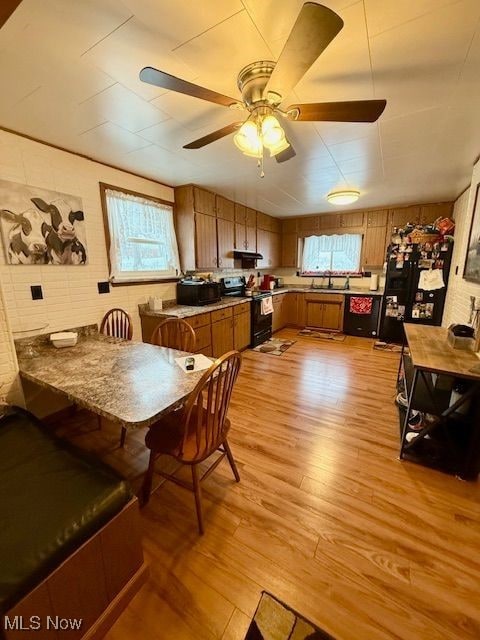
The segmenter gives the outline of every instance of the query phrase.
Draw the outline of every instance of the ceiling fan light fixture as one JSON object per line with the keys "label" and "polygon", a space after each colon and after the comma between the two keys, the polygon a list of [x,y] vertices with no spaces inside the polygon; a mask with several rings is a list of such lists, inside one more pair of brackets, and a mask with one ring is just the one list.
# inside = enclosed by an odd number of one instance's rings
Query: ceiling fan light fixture
{"label": "ceiling fan light fixture", "polygon": [[260,138],[256,123],[251,120],[246,120],[242,125],[234,137],[234,142],[238,149],[246,155],[258,158],[262,156],[263,147],[261,137]]}
{"label": "ceiling fan light fixture", "polygon": [[263,144],[268,147],[278,144],[281,140],[285,138],[285,134],[276,117],[272,115],[267,115],[262,119],[261,128]]}
{"label": "ceiling fan light fixture", "polygon": [[290,147],[290,144],[286,138],[284,134],[282,138],[277,144],[273,145],[266,145],[270,152],[270,157],[273,157]]}
{"label": "ceiling fan light fixture", "polygon": [[346,205],[351,204],[357,201],[360,196],[360,192],[355,190],[346,190],[342,191],[332,192],[327,195],[327,199],[330,204],[337,205]]}

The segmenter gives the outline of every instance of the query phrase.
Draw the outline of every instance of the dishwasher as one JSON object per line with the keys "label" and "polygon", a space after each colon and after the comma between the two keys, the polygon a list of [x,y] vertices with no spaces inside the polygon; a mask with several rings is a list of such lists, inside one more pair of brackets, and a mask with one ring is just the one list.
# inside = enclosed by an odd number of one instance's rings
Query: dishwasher
{"label": "dishwasher", "polygon": [[355,335],[363,337],[376,337],[378,333],[379,314],[381,304],[382,296],[378,295],[360,294],[345,294],[344,323],[343,332],[348,335]]}

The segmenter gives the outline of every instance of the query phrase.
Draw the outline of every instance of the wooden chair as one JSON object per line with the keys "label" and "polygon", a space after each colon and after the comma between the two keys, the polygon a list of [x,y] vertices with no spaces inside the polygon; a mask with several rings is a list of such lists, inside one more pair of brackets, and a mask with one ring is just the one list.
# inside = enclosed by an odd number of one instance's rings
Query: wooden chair
{"label": "wooden chair", "polygon": [[154,330],[151,337],[151,343],[158,346],[162,346],[188,352],[194,352],[196,343],[196,335],[194,329],[184,320],[177,318],[170,318],[161,322]]}
{"label": "wooden chair", "polygon": [[108,336],[127,340],[131,340],[133,335],[133,327],[130,315],[127,312],[120,308],[113,308],[107,312],[102,320],[100,328],[100,332]]}
{"label": "wooden chair", "polygon": [[[130,315],[127,312],[120,308],[113,308],[106,313],[102,320],[100,327],[100,333],[108,336],[127,340],[131,340],[133,335],[133,327]],[[120,447],[123,448],[124,446],[127,433],[127,429],[122,426],[120,442]],[[101,428],[101,416],[98,416],[99,425]]]}
{"label": "wooden chair", "polygon": [[[150,451],[150,459],[140,496],[142,504],[146,504],[150,498],[155,461],[160,455],[165,454],[172,456],[180,463],[191,466],[192,484],[167,473],[159,472],[161,476],[187,489],[194,491],[199,532],[203,534],[204,530],[201,500],[201,482],[208,477],[223,459],[227,457],[236,481],[240,482],[240,478],[227,438],[231,423],[226,417],[234,384],[238,375],[241,363],[241,354],[232,350],[216,360],[208,370],[204,373],[182,408],[167,415],[149,429],[145,441]],[[221,454],[200,478],[198,471],[198,465],[219,449]]]}

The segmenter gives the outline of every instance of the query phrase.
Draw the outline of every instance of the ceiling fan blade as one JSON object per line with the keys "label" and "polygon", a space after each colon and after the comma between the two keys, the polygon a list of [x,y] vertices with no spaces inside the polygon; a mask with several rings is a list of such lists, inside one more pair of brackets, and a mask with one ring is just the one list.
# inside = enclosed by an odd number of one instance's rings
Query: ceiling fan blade
{"label": "ceiling fan blade", "polygon": [[281,152],[276,155],[275,156],[276,162],[281,163],[287,161],[296,156],[296,153],[293,147],[290,142],[290,146],[288,148]]}
{"label": "ceiling fan blade", "polygon": [[328,8],[312,2],[306,2],[303,6],[292,29],[264,91],[265,97],[270,91],[280,94],[283,98],[289,93],[343,27],[343,21],[335,12]]}
{"label": "ceiling fan blade", "polygon": [[[384,111],[386,104],[386,100],[365,100],[363,101],[353,101],[322,103],[300,104],[294,104],[289,106],[286,111],[289,119],[300,121],[325,121],[348,122],[375,122]],[[298,117],[295,116],[298,110]]]}
{"label": "ceiling fan blade", "polygon": [[213,132],[184,146],[183,149],[197,149],[207,145],[232,133],[240,127],[244,123],[240,122],[235,122]]}
{"label": "ceiling fan blade", "polygon": [[147,83],[207,101],[229,107],[233,104],[237,104],[238,100],[235,99],[186,81],[164,72],[151,67],[145,67],[140,72],[139,76],[141,80]]}

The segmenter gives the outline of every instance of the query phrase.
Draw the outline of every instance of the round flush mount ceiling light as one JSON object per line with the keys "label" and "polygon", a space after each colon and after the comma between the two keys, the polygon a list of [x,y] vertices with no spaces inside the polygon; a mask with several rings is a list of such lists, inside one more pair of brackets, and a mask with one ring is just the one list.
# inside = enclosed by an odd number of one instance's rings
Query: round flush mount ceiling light
{"label": "round flush mount ceiling light", "polygon": [[355,202],[359,199],[360,195],[360,191],[350,190],[332,192],[327,195],[328,202],[334,205],[346,205],[351,204]]}

